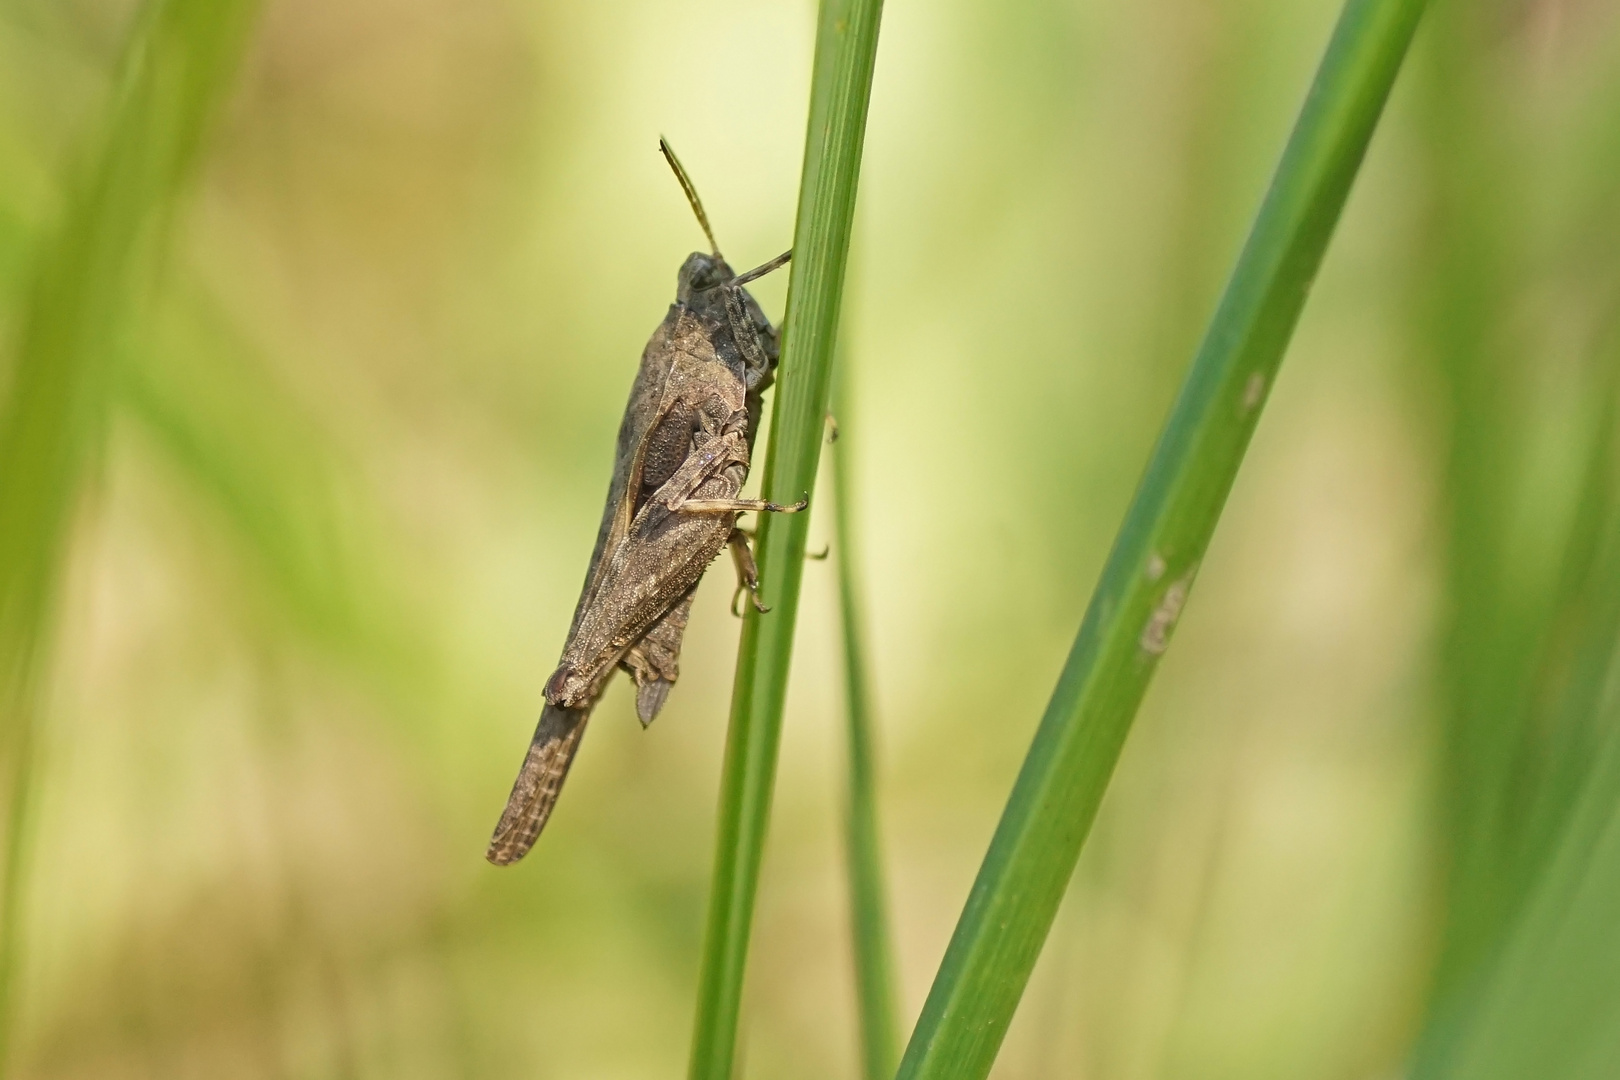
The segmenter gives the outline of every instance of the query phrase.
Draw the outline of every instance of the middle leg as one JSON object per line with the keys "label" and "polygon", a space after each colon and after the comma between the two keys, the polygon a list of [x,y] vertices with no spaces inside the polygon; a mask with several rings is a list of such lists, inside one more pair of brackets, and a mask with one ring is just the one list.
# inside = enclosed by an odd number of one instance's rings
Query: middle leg
{"label": "middle leg", "polygon": [[738,608],[738,602],[746,592],[755,610],[763,615],[771,609],[763,604],[758,595],[759,584],[757,567],[750,544],[749,534],[741,528],[733,528],[727,542],[732,554],[737,576],[737,586],[732,599],[731,609],[734,616],[741,617],[742,613]]}

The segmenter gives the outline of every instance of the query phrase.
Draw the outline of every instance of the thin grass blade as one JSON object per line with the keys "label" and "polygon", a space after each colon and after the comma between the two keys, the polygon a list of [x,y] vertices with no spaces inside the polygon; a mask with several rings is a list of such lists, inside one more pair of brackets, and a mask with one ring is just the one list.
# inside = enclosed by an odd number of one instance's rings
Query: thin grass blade
{"label": "thin grass blade", "polygon": [[844,812],[846,854],[863,1067],[866,1080],[887,1080],[894,1075],[901,1048],[896,983],[878,819],[876,789],[876,756],[856,521],[854,516],[852,423],[847,350],[842,350],[833,379],[837,442],[833,449],[830,476],[835,519],[835,540],[841,629],[844,659],[848,766]]}
{"label": "thin grass blade", "polygon": [[[763,487],[766,498],[786,503],[811,495],[818,466],[882,6],[881,0],[823,0],[819,15],[807,133],[781,357]],[[749,613],[744,622],[721,785],[715,858],[690,1067],[692,1080],[731,1080],[747,951],[770,807],[808,527],[807,515],[766,515],[760,524],[757,552],[762,594],[773,610],[768,614]]]}
{"label": "thin grass blade", "polygon": [[1044,942],[1148,682],[1171,637],[1318,268],[1425,5],[1421,0],[1350,0],[1343,10],[1255,223],[1127,514],[1054,693],[1026,758],[898,1072],[906,1080],[987,1076]]}

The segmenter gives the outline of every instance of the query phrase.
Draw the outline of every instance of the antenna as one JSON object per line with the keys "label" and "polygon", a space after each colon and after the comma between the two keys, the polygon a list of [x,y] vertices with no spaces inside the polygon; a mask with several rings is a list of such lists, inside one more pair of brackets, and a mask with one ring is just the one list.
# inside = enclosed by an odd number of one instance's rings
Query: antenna
{"label": "antenna", "polygon": [[711,246],[712,251],[716,258],[721,258],[719,248],[713,234],[706,214],[693,184],[666,140],[661,137],[659,141],[659,148],[674,173],[694,212]]}

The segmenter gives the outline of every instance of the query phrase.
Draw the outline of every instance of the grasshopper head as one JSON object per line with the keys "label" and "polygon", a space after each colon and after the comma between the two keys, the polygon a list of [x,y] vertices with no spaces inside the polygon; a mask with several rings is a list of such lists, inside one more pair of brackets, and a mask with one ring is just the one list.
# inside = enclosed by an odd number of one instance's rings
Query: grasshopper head
{"label": "grasshopper head", "polygon": [[733,272],[727,263],[717,255],[699,252],[694,252],[685,260],[678,274],[677,301],[685,306],[691,307],[703,302],[705,294],[733,277]]}
{"label": "grasshopper head", "polygon": [[720,256],[693,252],[682,265],[678,278],[677,303],[709,325],[717,335],[716,342],[733,341],[736,350],[723,353],[727,363],[743,365],[736,372],[750,391],[761,390],[770,384],[777,357],[777,335],[752,296],[736,282],[736,275]]}

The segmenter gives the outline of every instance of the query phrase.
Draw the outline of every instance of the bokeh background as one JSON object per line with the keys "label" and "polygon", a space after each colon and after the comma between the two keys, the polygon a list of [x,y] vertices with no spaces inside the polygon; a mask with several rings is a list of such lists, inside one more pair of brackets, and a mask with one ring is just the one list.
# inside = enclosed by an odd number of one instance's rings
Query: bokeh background
{"label": "bokeh background", "polygon": [[[481,855],[527,741],[590,554],[627,385],[699,232],[655,148],[667,134],[694,176],[730,261],[753,266],[790,245],[815,21],[811,3],[516,0],[265,0],[190,101],[202,116],[132,220],[119,270],[100,291],[61,284],[97,197],[135,183],[126,87],[141,76],[126,44],[160,15],[129,0],[6,0],[0,7],[0,395],[15,408],[28,365],[84,360],[68,464],[40,481],[59,502],[47,554],[12,575],[36,582],[25,696],[9,698],[12,1076],[47,1078],[669,1077],[685,1069],[735,637],[725,566],[699,592],[678,689],[644,733],[621,680],[600,710],[546,837],[516,870],[490,868]],[[1148,699],[994,1075],[1018,1078],[1395,1078],[1507,931],[1607,729],[1608,435],[1620,253],[1620,8],[1598,0],[1438,0],[1390,104],[1172,648]],[[915,1017],[1139,472],[1260,198],[1338,9],[1333,0],[889,1],[879,54],[845,321],[851,404],[840,418],[859,491],[859,566],[866,585],[883,754],[882,813],[907,1024]],[[745,1013],[745,1074],[789,1079],[857,1075],[855,1012],[837,815],[844,760],[832,564],[809,565]],[[754,290],[779,319],[787,280],[779,273]],[[51,320],[94,334],[52,353]]]}

